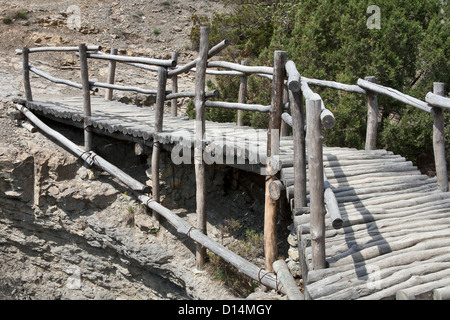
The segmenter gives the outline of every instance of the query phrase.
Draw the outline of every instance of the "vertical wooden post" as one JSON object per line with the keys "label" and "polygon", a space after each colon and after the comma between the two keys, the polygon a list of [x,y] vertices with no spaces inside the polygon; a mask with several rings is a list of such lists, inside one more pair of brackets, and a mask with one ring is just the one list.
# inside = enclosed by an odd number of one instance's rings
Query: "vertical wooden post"
{"label": "vertical wooden post", "polygon": [[[433,145],[437,178],[439,187],[442,192],[449,192],[448,176],[447,165],[446,161],[445,138],[445,134],[444,113],[443,109],[438,107],[433,107],[434,114],[433,137]],[[445,96],[445,83],[436,82],[434,85],[434,94],[442,96]]]}
{"label": "vertical wooden post", "polygon": [[324,191],[323,153],[323,140],[320,114],[321,116],[321,100],[306,100],[307,127],[307,133],[306,140],[307,142],[308,156],[310,198],[310,220],[313,270],[323,269],[326,267],[325,252],[325,214]]}
{"label": "vertical wooden post", "polygon": [[295,208],[305,208],[307,205],[307,196],[306,183],[307,179],[306,174],[306,163],[307,165],[306,157],[305,134],[305,119],[303,103],[303,99],[301,91],[297,93],[289,90],[290,94],[290,102],[291,110],[294,147],[294,202],[293,211],[296,212]]}
{"label": "vertical wooden post", "polygon": [[83,90],[83,97],[84,119],[84,146],[86,151],[92,151],[92,126],[88,125],[91,115],[91,100],[90,95],[89,72],[88,67],[87,52],[85,43],[81,43],[79,46],[79,51],[81,71],[81,78]]}
{"label": "vertical wooden post", "polygon": [[[238,101],[240,103],[246,103],[247,93],[247,84],[248,76],[244,75],[240,77],[240,85]],[[242,117],[242,110],[238,110],[237,113],[237,124],[238,126],[242,126],[244,125]],[[241,65],[246,66],[248,66],[248,61],[244,60],[241,63]]]}
{"label": "vertical wooden post", "polygon": [[[160,165],[161,143],[156,140],[156,134],[162,132],[163,128],[164,105],[165,101],[165,96],[167,80],[167,69],[163,67],[158,67],[158,82],[155,113],[155,133],[153,145],[152,158],[152,197],[156,202],[160,203],[160,188],[159,169]],[[154,210],[152,216],[156,219],[159,219],[159,214]]]}
{"label": "vertical wooden post", "polygon": [[[110,84],[114,84],[115,82],[116,65],[116,61],[111,60],[109,61],[108,74],[108,78],[107,83]],[[113,96],[113,89],[106,89],[105,99],[111,101]],[[118,53],[118,49],[114,48],[111,48],[111,55],[117,55]]]}
{"label": "vertical wooden post", "polygon": [[[200,39],[199,58],[196,67],[195,96],[195,112],[196,116],[195,125],[195,135],[194,158],[196,181],[196,194],[197,216],[197,229],[207,235],[206,189],[206,165],[203,158],[203,142],[205,131],[205,95],[206,73],[208,56],[209,42],[209,27],[202,27],[200,31]],[[196,268],[202,270],[204,266],[206,255],[206,248],[199,244],[196,244]]]}
{"label": "vertical wooden post", "polygon": [[23,65],[23,74],[24,88],[26,96],[26,100],[29,101],[33,101],[31,87],[30,79],[29,62],[29,53],[30,51],[28,47],[24,47],[22,51]]}
{"label": "vertical wooden post", "polygon": [[[378,117],[378,102],[377,95],[373,92],[367,92],[367,105],[368,111],[367,126],[366,139],[365,150],[376,150],[377,137]],[[373,76],[364,78],[366,80],[375,83],[377,79]]]}
{"label": "vertical wooden post", "polygon": [[[172,93],[177,93],[178,91],[178,75],[174,75],[171,77],[172,85]],[[178,116],[177,115],[177,99],[175,98],[171,100],[171,115],[174,117]],[[178,61],[178,54],[177,52],[173,52],[172,55],[172,60]]]}
{"label": "vertical wooden post", "polygon": [[278,253],[277,242],[277,232],[276,228],[278,215],[277,212],[277,201],[273,200],[270,195],[270,183],[277,179],[278,172],[274,172],[270,165],[270,158],[279,154],[280,133],[283,109],[283,103],[284,83],[286,76],[285,66],[287,58],[286,52],[282,51],[276,51],[274,58],[274,71],[272,87],[272,99],[270,111],[270,118],[267,144],[267,171],[265,201],[265,214],[264,229],[266,270],[269,272],[274,272],[273,265],[277,258]]}

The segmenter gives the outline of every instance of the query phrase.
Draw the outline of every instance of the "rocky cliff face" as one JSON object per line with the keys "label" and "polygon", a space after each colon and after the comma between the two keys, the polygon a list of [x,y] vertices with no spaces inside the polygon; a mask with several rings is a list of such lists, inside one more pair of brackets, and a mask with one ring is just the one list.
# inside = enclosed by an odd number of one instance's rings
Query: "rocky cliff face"
{"label": "rocky cliff face", "polygon": [[[178,239],[167,230],[161,231],[159,225],[127,194],[125,188],[109,177],[87,170],[78,159],[44,137],[30,134],[23,129],[15,128],[16,132],[32,138],[20,147],[13,145],[0,145],[0,290],[14,298],[49,299],[183,299],[210,297],[211,292],[201,283],[210,281],[205,277],[177,267],[181,261],[191,260],[193,267],[193,258],[188,249],[177,246]],[[225,290],[216,290],[215,297],[228,296]]]}

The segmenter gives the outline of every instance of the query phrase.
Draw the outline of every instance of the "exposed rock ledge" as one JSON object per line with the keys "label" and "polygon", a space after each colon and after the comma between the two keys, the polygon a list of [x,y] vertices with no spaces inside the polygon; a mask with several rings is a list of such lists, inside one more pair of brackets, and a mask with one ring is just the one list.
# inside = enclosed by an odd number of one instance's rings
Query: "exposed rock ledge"
{"label": "exposed rock ledge", "polygon": [[233,299],[234,297],[206,274],[194,272],[194,256],[191,251],[193,246],[189,240],[179,238],[176,233],[159,227],[132,198],[126,194],[126,189],[110,177],[99,174],[92,180],[78,159],[39,134],[31,135],[23,129],[11,128],[19,131],[24,138],[20,142],[0,146],[0,286],[2,293],[14,299]]}

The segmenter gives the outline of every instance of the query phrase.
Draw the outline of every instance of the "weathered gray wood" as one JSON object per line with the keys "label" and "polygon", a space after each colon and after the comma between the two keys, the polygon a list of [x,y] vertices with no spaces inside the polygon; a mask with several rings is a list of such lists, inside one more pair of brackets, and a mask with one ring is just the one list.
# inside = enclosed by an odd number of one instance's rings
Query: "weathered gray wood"
{"label": "weathered gray wood", "polygon": [[286,112],[282,114],[282,117],[283,121],[291,127],[293,127],[293,125],[292,116]]}
{"label": "weathered gray wood", "polygon": [[[281,121],[280,138],[280,139],[290,136],[291,128],[292,127],[285,122],[286,121]],[[289,114],[290,105],[289,100],[289,93],[286,85],[284,88],[283,98],[283,102],[285,113]],[[283,120],[283,116],[282,114],[282,118]]]}
{"label": "weathered gray wood", "polygon": [[299,92],[301,89],[301,78],[300,74],[297,69],[294,62],[290,60],[290,61],[287,62],[285,67],[288,78],[287,83],[288,89],[294,92]]}
{"label": "weathered gray wood", "polygon": [[309,176],[310,194],[311,220],[311,242],[313,251],[312,256],[313,270],[322,269],[326,267],[325,252],[325,222],[324,218],[325,214],[324,193],[323,151],[322,148],[323,139],[320,120],[321,104],[321,100],[306,100],[307,133],[306,137],[308,153]]}
{"label": "weathered gray wood", "polygon": [[29,57],[30,49],[26,47],[24,47],[22,51],[23,53],[22,61],[23,71],[23,80],[25,92],[25,94],[27,101],[32,101],[33,99],[32,95],[30,77],[29,73],[30,69],[29,64]]}
{"label": "weathered gray wood", "polygon": [[304,77],[301,77],[301,81],[305,82],[309,85],[319,86],[321,87],[330,88],[343,91],[354,93],[357,93],[367,95],[366,90],[356,85],[352,85],[344,84],[332,81],[322,80],[312,79]]}
{"label": "weathered gray wood", "polygon": [[[139,200],[153,210],[157,210],[161,216],[167,219],[169,223],[177,229],[177,232],[186,236],[193,240],[199,245],[213,252],[235,267],[240,272],[246,275],[250,278],[270,288],[274,289],[278,289],[278,282],[273,274],[263,270],[226,248],[222,245],[214,241],[202,232],[192,226],[176,214],[146,196],[139,195]],[[283,287],[279,289],[282,293],[287,294]]]}
{"label": "weathered gray wood", "polygon": [[[74,51],[78,51],[80,47],[43,47],[31,48],[29,49],[29,53],[42,52],[61,52]],[[102,46],[87,46],[86,49],[88,51],[98,51],[102,50]],[[15,52],[16,55],[19,55],[23,54],[23,50],[20,50],[16,49]]]}
{"label": "weathered gray wood", "polygon": [[434,107],[445,108],[450,108],[450,98],[446,98],[444,93],[444,96],[440,96],[442,95],[430,92],[426,95],[425,101]]}
{"label": "weathered gray wood", "polygon": [[[155,112],[155,125],[154,130],[155,134],[159,133],[163,131],[164,106],[165,100],[165,94],[167,79],[167,71],[164,67],[159,67],[158,74],[158,84],[156,101]],[[152,160],[152,166],[151,170],[152,174],[152,197],[156,202],[160,202],[160,186],[159,169],[160,165],[161,143],[155,140],[153,145]],[[155,219],[159,219],[159,214],[155,211],[153,211],[153,216]]]}
{"label": "weathered gray wood", "polygon": [[339,205],[338,202],[329,182],[328,182],[326,174],[324,172],[324,199],[328,213],[332,223],[333,228],[338,229],[342,228],[343,223],[343,219],[340,213]]}
{"label": "weathered gray wood", "polygon": [[332,129],[335,125],[336,121],[334,115],[330,110],[326,109],[322,100],[321,105],[322,103],[321,112],[320,119],[321,117],[321,122],[325,129]]}
{"label": "weathered gray wood", "polygon": [[291,110],[292,118],[292,124],[294,147],[293,153],[294,181],[294,208],[307,207],[306,193],[307,195],[306,186],[307,177],[306,170],[307,161],[306,154],[306,148],[305,133],[304,129],[305,125],[305,114],[303,104],[303,99],[300,92],[297,93],[290,91]]}
{"label": "weathered gray wood", "polygon": [[[178,113],[178,108],[177,104],[178,102],[176,97],[171,99],[171,115],[174,117],[176,117]],[[172,82],[172,93],[178,93],[178,76],[176,75],[174,75],[170,77]],[[172,55],[172,59],[176,61],[178,61],[178,54],[177,52],[173,52]]]}
{"label": "weathered gray wood", "polygon": [[[169,70],[168,74],[170,78],[171,77],[175,75],[178,75],[185,72],[188,72],[193,69],[196,65],[199,59],[199,57],[183,66],[180,66],[172,70]],[[212,58],[214,56],[218,54],[228,46],[229,46],[230,42],[229,40],[223,40],[223,41],[212,48],[208,51],[208,58]]]}
{"label": "weathered gray wood", "polygon": [[[366,137],[365,150],[376,150],[377,135],[378,121],[378,99],[376,94],[370,91],[368,91],[366,96],[367,102],[368,115],[367,120],[367,126]],[[370,77],[366,77],[365,80],[374,83],[376,82],[376,78],[372,76]]]}
{"label": "weathered gray wood", "polygon": [[22,120],[18,120],[17,122],[19,126],[20,126],[27,130],[31,133],[33,133],[37,132],[37,130],[32,124],[27,121]]}
{"label": "weathered gray wood", "polygon": [[[396,300],[415,300],[420,298],[426,296],[431,299],[433,294],[433,290],[440,287],[450,286],[450,278],[441,279],[441,274],[435,275],[437,279],[434,281],[428,282],[421,284],[415,285],[411,287],[399,290],[396,295]],[[450,275],[450,273],[444,271],[442,274],[446,275]]]}
{"label": "weathered gray wood", "polygon": [[[166,99],[167,100],[171,100],[181,98],[194,98],[195,96],[195,92],[185,92],[171,93],[167,92]],[[213,91],[209,91],[205,92],[205,97],[208,98],[218,97],[221,95],[220,94],[219,90],[211,90]]]}
{"label": "weathered gray wood", "polygon": [[212,61],[208,62],[208,67],[211,68],[223,68],[236,71],[242,72],[248,74],[257,74],[259,73],[273,75],[274,71],[272,67],[258,66],[245,66],[238,64],[229,62],[221,61]]}
{"label": "weathered gray wood", "polygon": [[[274,61],[272,91],[272,98],[270,112],[269,128],[267,138],[267,157],[273,157],[279,155],[279,149],[280,133],[283,109],[283,103],[284,83],[286,75],[285,67],[287,56],[286,52],[282,51],[276,51],[274,57]],[[278,215],[277,208],[277,202],[271,198],[269,189],[270,183],[276,179],[277,172],[274,172],[270,165],[270,161],[268,161],[267,168],[265,203],[264,233],[266,270],[273,273],[273,263],[276,261],[278,253],[277,240],[277,219]]]}
{"label": "weathered gray wood", "polygon": [[285,190],[285,186],[278,180],[274,180],[276,181],[271,181],[271,183],[269,185],[269,191],[270,195],[273,200],[278,200],[282,197],[281,196]]}
{"label": "weathered gray wood", "polygon": [[79,46],[79,53],[81,69],[81,78],[83,94],[83,104],[84,126],[84,146],[86,151],[91,151],[93,146],[92,143],[92,127],[87,124],[91,115],[91,106],[90,91],[89,74],[87,57],[86,46],[83,42]]}
{"label": "weathered gray wood", "polygon": [[[115,80],[116,66],[116,61],[111,60],[109,61],[108,72],[108,76],[107,83],[110,84],[114,84]],[[108,89],[106,90],[105,99],[108,100],[112,100],[113,94],[113,89]],[[116,48],[111,48],[111,55],[117,55],[118,53],[118,49]]]}
{"label": "weathered gray wood", "polygon": [[131,91],[140,93],[144,94],[155,95],[157,94],[157,90],[152,90],[144,89],[136,87],[128,86],[124,86],[99,82],[90,81],[89,83],[91,87],[107,88],[108,89],[123,91]]}
{"label": "weathered gray wood", "polygon": [[[240,83],[238,99],[238,103],[243,104],[247,103],[246,102],[247,96],[247,77],[248,76],[244,75],[240,77]],[[238,126],[242,126],[244,125],[242,117],[242,110],[238,109],[237,114],[237,124]],[[248,61],[244,60],[241,63],[241,65],[246,66],[248,66]]]}
{"label": "weathered gray wood", "polygon": [[125,63],[136,63],[166,67],[176,67],[176,60],[164,60],[148,58],[140,57],[134,57],[115,55],[100,53],[87,53],[87,58],[113,61]]}
{"label": "weathered gray wood", "polygon": [[435,289],[433,291],[433,300],[450,300],[450,286],[447,286],[447,287]]}
{"label": "weathered gray wood", "polygon": [[372,83],[362,79],[358,79],[358,85],[363,88],[370,91],[388,96],[406,104],[412,106],[429,113],[432,113],[432,108],[426,103],[418,99],[402,93],[397,90],[377,84]]}
{"label": "weathered gray wood", "polygon": [[20,105],[16,105],[16,108],[20,111],[35,125],[44,132],[61,143],[83,160],[90,166],[95,165],[113,175],[116,177],[135,191],[144,192],[148,192],[149,188],[126,175],[121,170],[104,160],[103,158],[91,151],[87,152],[78,146],[58,132],[52,129],[45,124],[37,117],[25,107]]}
{"label": "weathered gray wood", "polygon": [[305,300],[304,296],[301,292],[300,289],[290,271],[285,261],[283,260],[278,260],[273,263],[273,268],[277,275],[277,278],[281,283],[286,292],[286,294],[289,300]]}
{"label": "weathered gray wood", "polygon": [[[205,132],[205,95],[206,73],[208,60],[209,34],[210,31],[208,27],[202,27],[200,31],[200,37],[199,58],[196,65],[195,98],[195,109],[196,113],[195,126],[195,136],[194,159],[195,171],[196,179],[197,229],[206,235],[207,231],[206,193],[206,165],[204,161],[202,143]],[[200,245],[196,246],[196,266],[201,271],[204,267],[206,256],[206,249]]]}
{"label": "weathered gray wood", "polygon": [[322,99],[318,94],[313,92],[305,81],[301,81],[300,84],[302,93],[306,100],[321,100],[321,112],[320,116],[322,124],[323,125],[325,129],[332,129],[335,125],[336,120],[335,119],[334,115],[330,110],[326,109],[326,108]]}
{"label": "weathered gray wood", "polygon": [[231,109],[250,111],[255,111],[262,112],[266,113],[270,111],[270,106],[266,106],[254,104],[249,104],[233,103],[221,101],[206,101],[205,106],[208,107],[218,108]]}
{"label": "weathered gray wood", "polygon": [[[449,190],[448,175],[446,157],[445,125],[445,121],[444,110],[439,107],[433,107],[434,114],[433,135],[433,145],[437,179],[441,192],[448,192]],[[445,96],[445,84],[436,82],[434,85],[434,94],[438,96]]]}
{"label": "weathered gray wood", "polygon": [[82,89],[82,84],[76,83],[69,80],[57,78],[50,75],[32,66],[29,66],[29,71],[30,71],[48,80],[58,84],[64,84],[75,88]]}
{"label": "weathered gray wood", "polygon": [[303,226],[301,224],[297,223],[296,218],[298,217],[294,217],[294,226],[297,237],[297,244],[299,255],[299,259],[301,266],[301,271],[302,275],[303,285],[306,285],[308,282],[308,276],[309,270],[306,253],[306,247],[308,247],[308,241],[306,238],[303,234],[303,229],[302,231]]}

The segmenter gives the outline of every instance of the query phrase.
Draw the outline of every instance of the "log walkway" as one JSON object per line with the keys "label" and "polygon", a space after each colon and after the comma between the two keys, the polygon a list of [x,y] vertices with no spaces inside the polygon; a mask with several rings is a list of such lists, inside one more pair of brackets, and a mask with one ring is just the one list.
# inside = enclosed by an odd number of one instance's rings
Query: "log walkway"
{"label": "log walkway", "polygon": [[[289,299],[418,299],[425,298],[450,299],[450,197],[447,174],[444,111],[450,107],[450,99],[445,97],[444,83],[434,83],[434,91],[426,96],[426,102],[377,84],[374,77],[359,79],[356,86],[301,77],[293,61],[288,61],[286,52],[276,51],[274,55],[274,67],[249,66],[244,60],[241,64],[208,60],[230,44],[227,40],[209,49],[209,28],[201,27],[199,57],[183,66],[177,66],[177,54],[173,52],[171,60],[117,56],[117,51],[111,48],[111,54],[100,53],[101,47],[81,45],[77,47],[24,48],[15,52],[23,56],[23,79],[26,98],[17,107],[31,122],[42,122],[29,111],[75,127],[83,128],[84,134],[84,148],[79,147],[40,123],[40,128],[46,133],[56,137],[90,165],[100,158],[92,150],[92,134],[101,134],[134,142],[138,146],[152,150],[152,177],[151,198],[145,194],[148,188],[102,159],[101,168],[117,177],[136,192],[140,200],[152,210],[155,218],[165,217],[182,233],[196,241],[196,268],[203,269],[207,249],[213,251],[246,275],[262,284],[286,293]],[[264,224],[265,269],[260,269],[207,237],[206,223],[207,219],[205,165],[220,163],[263,175],[266,181]],[[385,150],[376,150],[378,115],[377,94],[385,95],[434,116],[433,144],[437,178],[425,177],[409,160]],[[336,120],[319,95],[310,89],[310,85],[365,95],[367,99],[368,123],[365,150],[323,146],[323,130],[332,130]],[[175,164],[184,163],[195,166],[196,184],[197,226],[192,228],[159,203],[159,179],[160,153],[163,148],[169,151]],[[293,232],[301,266],[304,294],[289,273],[284,260],[278,260],[276,227],[280,197],[285,197],[291,207],[294,224]],[[81,84],[51,76],[30,65],[29,54],[45,51],[60,51],[75,52],[80,59]],[[157,90],[114,85],[115,63],[123,63],[158,73]],[[205,77],[208,73],[216,75],[239,76],[241,81],[238,103],[207,100],[219,92],[205,92]],[[30,72],[53,82],[81,89],[83,93],[75,97],[48,98],[32,96]],[[246,104],[246,83],[249,76],[265,77],[272,81],[271,106]],[[113,90],[131,91],[156,95],[155,110],[124,104],[113,100]],[[109,60],[108,84],[89,80],[87,59]],[[205,120],[205,108],[230,108],[238,111],[237,123],[218,123]],[[269,130],[259,130],[242,125],[241,111],[269,113]],[[196,118],[192,120],[178,116],[176,99],[181,97],[194,98]],[[177,92],[177,75],[195,70],[195,92]],[[164,114],[166,100],[172,101],[171,115]],[[107,89],[105,98],[93,95],[99,88]],[[167,90],[167,78],[172,80],[172,92]],[[292,129],[292,136],[286,134],[289,125]],[[207,68],[220,68],[226,70],[211,70]]]}
{"label": "log walkway", "polygon": [[[446,271],[450,263],[450,193],[441,193],[436,179],[421,174],[413,164],[400,156],[384,150],[369,151],[346,148],[324,147],[323,152],[325,174],[338,202],[343,221],[343,227],[337,230],[331,225],[331,220],[326,219],[326,237],[327,269],[313,271],[311,264],[311,246],[305,248],[305,260],[309,269],[306,289],[311,299],[353,299],[360,298],[377,299],[394,297],[400,289],[406,289],[429,281],[446,283],[450,281],[450,272]],[[153,140],[154,126],[150,120],[154,118],[155,112],[149,109],[128,105],[115,101],[107,101],[100,97],[92,97],[92,116],[89,121],[98,133],[122,135],[125,140],[139,138],[149,143]],[[210,137],[209,143],[217,148],[241,157],[247,161],[241,168],[258,173],[266,167],[261,162],[265,156],[265,149],[257,146],[265,146],[267,137],[266,130],[257,131],[249,127],[239,127],[234,123],[220,123],[208,122],[208,128],[217,135]],[[47,117],[78,127],[83,127],[83,105],[81,97],[66,97],[49,101],[37,99],[26,103],[27,108]],[[180,132],[184,133],[183,145],[194,146],[195,121],[182,117],[166,117],[163,132],[154,137],[170,149],[179,142]],[[281,140],[279,160],[281,164],[280,181],[286,189],[285,195],[291,203],[294,195],[293,149],[293,137],[286,137]],[[309,214],[296,217],[301,230],[302,241],[309,242]],[[226,139],[216,139],[221,132],[225,134],[235,132],[239,133],[231,149],[226,147]],[[413,293],[418,296],[432,292],[425,288],[423,292]]]}

